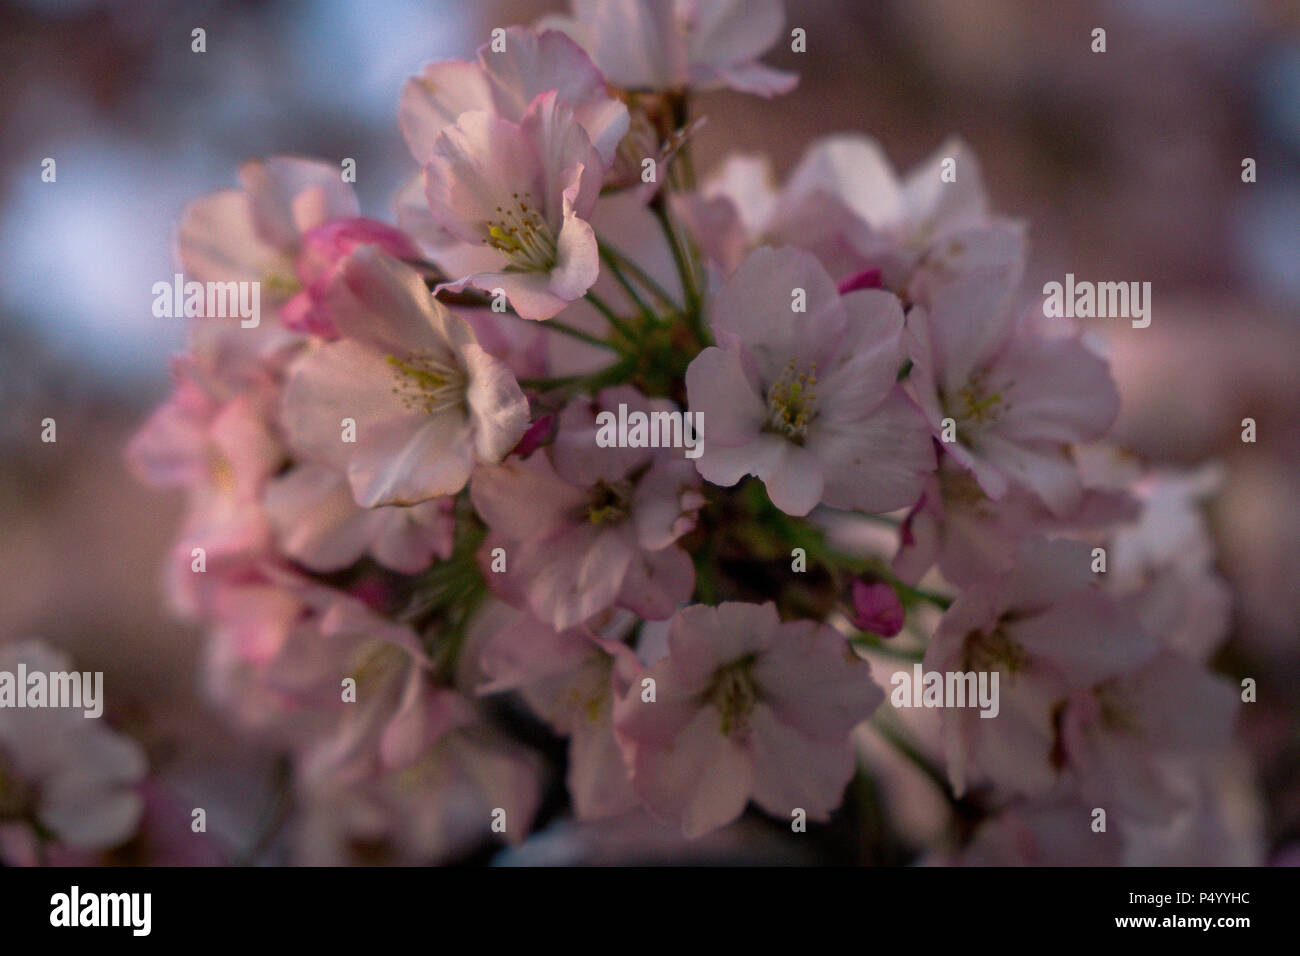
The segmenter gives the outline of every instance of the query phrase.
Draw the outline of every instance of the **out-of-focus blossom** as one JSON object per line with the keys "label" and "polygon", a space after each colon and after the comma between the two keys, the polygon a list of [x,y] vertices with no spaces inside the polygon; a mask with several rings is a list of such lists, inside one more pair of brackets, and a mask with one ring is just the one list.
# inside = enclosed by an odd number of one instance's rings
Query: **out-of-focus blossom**
{"label": "out-of-focus blossom", "polygon": [[982,823],[967,846],[957,855],[957,862],[965,866],[1118,866],[1122,861],[1123,839],[1117,826],[1099,832],[1093,829],[1092,807],[1076,798],[1056,797],[1042,800],[1018,801]]}
{"label": "out-of-focus blossom", "polygon": [[[316,748],[335,755],[356,750],[362,727],[374,743],[397,712],[408,684],[427,663],[416,635],[408,628],[375,614],[357,599],[296,574],[271,567],[251,567],[216,584],[209,613],[214,625],[204,664],[205,690],[241,723],[300,753]],[[343,680],[355,681],[354,703],[345,700]]]}
{"label": "out-of-focus blossom", "polygon": [[1056,783],[1060,767],[1058,709],[1072,691],[1090,688],[1140,667],[1158,653],[1158,643],[1141,629],[1139,622],[1102,591],[1090,567],[1091,551],[1079,541],[1032,539],[1023,546],[1012,569],[1004,575],[981,581],[963,591],[945,614],[927,650],[923,664],[925,670],[943,673],[998,672],[999,710],[995,719],[982,718],[978,709],[949,707],[941,712],[949,778],[959,796],[971,783],[991,781],[1015,793],[1044,794]]}
{"label": "out-of-focus blossom", "polygon": [[573,17],[550,17],[542,22],[569,32],[586,48],[609,82],[628,90],[676,91],[690,87],[708,89],[721,86],[769,97],[795,88],[797,75],[766,67],[758,60],[782,35],[784,15],[782,0],[572,0]]}
{"label": "out-of-focus blossom", "polygon": [[[1236,761],[1205,762],[1197,769],[1169,775],[1168,782],[1177,782],[1188,806],[1158,820],[1137,820],[1121,816],[1101,830],[1095,827],[1097,803],[1078,794],[1058,794],[1044,799],[1016,801],[980,825],[969,844],[958,854],[957,861],[968,866],[1259,866],[1258,811],[1245,783],[1249,772]],[[1115,809],[1108,802],[1101,809]]]}
{"label": "out-of-focus blossom", "polygon": [[306,462],[273,479],[266,488],[265,509],[283,552],[308,569],[322,573],[346,568],[368,552],[378,563],[393,570],[413,574],[427,567],[433,557],[449,558],[452,549],[453,523],[450,499],[432,499],[409,507],[391,506],[368,509],[357,506],[344,474],[323,465]]}
{"label": "out-of-focus blossom", "polygon": [[605,390],[593,400],[571,402],[561,415],[556,440],[547,452],[476,471],[470,492],[476,509],[493,533],[484,549],[506,548],[506,572],[489,574],[489,582],[510,590],[540,618],[562,631],[617,603],[651,619],[667,617],[690,596],[695,576],[689,556],[674,543],[694,526],[694,515],[702,503],[693,466],[678,448],[603,448],[597,445],[596,414],[625,405],[630,411],[680,413],[667,399],[647,400],[629,386]]}
{"label": "out-of-focus blossom", "polygon": [[332,221],[359,217],[359,205],[351,186],[344,182],[337,165],[295,157],[281,156],[243,163],[238,174],[243,188],[224,190],[194,201],[183,214],[178,236],[178,254],[187,277],[202,282],[259,282],[259,306],[282,307],[301,290],[298,256],[307,233]]}
{"label": "out-of-focus blossom", "polygon": [[1121,490],[1085,488],[1077,509],[1064,516],[1055,515],[1033,494],[1013,484],[999,501],[988,496],[970,472],[946,455],[941,455],[937,472],[928,479],[924,492],[901,526],[893,570],[904,580],[915,583],[936,563],[947,580],[962,587],[990,574],[1010,570],[1021,542],[1037,534],[1106,527],[1137,516],[1137,502]]}
{"label": "out-of-focus blossom", "polygon": [[499,40],[505,50],[493,50],[490,42],[479,47],[477,62],[449,60],[429,64],[404,86],[399,111],[399,125],[415,160],[423,165],[434,156],[439,135],[467,112],[486,112],[513,123],[520,123],[537,96],[554,90],[559,103],[568,106],[607,168],[613,161],[615,150],[628,128],[627,106],[607,93],[604,78],[586,53],[566,35],[554,30],[539,31],[510,26]]}
{"label": "out-of-focus blossom", "polygon": [[517,689],[532,708],[560,734],[570,738],[567,784],[577,818],[589,819],[619,814],[637,804],[613,730],[613,703],[626,692],[638,668],[636,657],[627,645],[580,628],[560,632],[520,611],[482,649],[481,666],[488,679],[479,689],[484,695]]}
{"label": "out-of-focus blossom", "polygon": [[[0,707],[0,861],[10,865],[32,865],[39,861],[38,846],[45,839],[71,849],[100,850],[122,843],[135,833],[144,805],[139,788],[147,768],[143,751],[134,741],[108,728],[101,719],[86,718],[82,707]],[[29,641],[0,646],[0,670],[13,675],[21,664],[29,675],[72,671],[71,660],[41,642]],[[25,685],[17,692],[27,694]]]}
{"label": "out-of-focus blossom", "polygon": [[373,777],[359,778],[339,772],[306,779],[301,788],[302,813],[295,823],[294,861],[307,865],[413,865],[447,861],[474,849],[486,836],[517,844],[527,835],[541,798],[541,767],[535,754],[481,724],[469,722],[448,727],[435,744],[415,761]]}
{"label": "out-of-focus blossom", "polygon": [[187,358],[176,363],[176,390],[132,439],[127,451],[129,460],[140,477],[157,486],[186,488],[189,500],[188,516],[178,542],[167,577],[173,602],[183,612],[195,613],[200,599],[197,590],[203,582],[196,574],[255,559],[266,552],[271,542],[271,529],[261,502],[263,491],[285,457],[283,449],[253,391],[223,400],[221,390],[213,389],[200,364]]}
{"label": "out-of-focus blossom", "polygon": [[1068,765],[1081,792],[1098,805],[1109,807],[1134,818],[1150,822],[1170,819],[1188,806],[1189,798],[1180,792],[1170,766],[1199,755],[1212,754],[1226,747],[1239,701],[1231,685],[1175,651],[1164,651],[1133,672],[1115,674],[1071,693],[1058,715],[1058,760]]}
{"label": "out-of-focus blossom", "polygon": [[[709,258],[729,275],[752,249],[763,244],[792,245],[814,252],[837,280],[867,270],[879,270],[886,287],[915,298],[954,275],[975,268],[996,268],[1018,278],[1024,256],[1023,230],[1017,223],[990,219],[977,159],[960,139],[944,143],[926,162],[900,181],[876,140],[858,134],[838,134],[815,141],[779,189],[768,161],[760,155],[732,155],[697,192],[679,197],[676,204]],[[950,159],[954,179],[945,178],[945,162]]]}
{"label": "out-of-focus blossom", "polygon": [[1137,523],[1117,529],[1108,541],[1108,582],[1114,592],[1132,602],[1149,633],[1157,635],[1168,645],[1198,660],[1206,660],[1227,635],[1232,600],[1227,585],[1214,570],[1214,549],[1201,503],[1222,485],[1222,468],[1210,464],[1188,474],[1157,472],[1138,484],[1134,490],[1143,505]]}
{"label": "out-of-focus blossom", "polygon": [[1235,750],[1172,763],[1166,759],[1164,785],[1177,794],[1181,809],[1165,818],[1121,821],[1125,843],[1124,864],[1132,866],[1257,866],[1263,864],[1263,799],[1254,786],[1254,770],[1245,752]]}
{"label": "out-of-focus blossom", "polygon": [[[855,767],[849,733],[884,699],[865,662],[856,657],[838,632],[812,621],[780,622],[774,606],[725,602],[715,607],[691,606],[675,614],[668,633],[669,654],[633,684],[615,708],[615,729],[631,769],[634,791],[656,816],[680,827],[687,836],[697,836],[736,820],[751,798],[771,815],[788,820],[796,809],[803,809],[810,820],[825,820],[836,806]],[[645,678],[654,680],[654,700],[646,698]]]}

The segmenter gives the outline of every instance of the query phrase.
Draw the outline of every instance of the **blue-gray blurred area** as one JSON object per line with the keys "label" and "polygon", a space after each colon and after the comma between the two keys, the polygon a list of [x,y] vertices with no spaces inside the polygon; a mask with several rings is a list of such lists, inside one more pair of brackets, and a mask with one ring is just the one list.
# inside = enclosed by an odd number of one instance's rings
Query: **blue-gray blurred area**
{"label": "blue-gray blurred area", "polygon": [[[901,168],[919,162],[952,133],[967,139],[980,159],[993,206],[1031,226],[1027,290],[1070,272],[1089,279],[1152,281],[1154,312],[1150,329],[1102,328],[1125,403],[1116,436],[1152,462],[1186,465],[1217,457],[1229,476],[1213,515],[1223,571],[1237,594],[1232,648],[1290,695],[1282,709],[1260,707],[1245,720],[1270,806],[1270,846],[1300,841],[1300,744],[1295,735],[1300,666],[1300,507],[1300,391],[1294,366],[1300,347],[1300,2],[1286,0],[786,0],[788,25],[807,29],[809,53],[777,48],[767,62],[802,74],[798,90],[773,102],[727,93],[705,95],[695,157],[704,172],[730,150],[768,152],[779,171],[788,170],[811,137],[845,129],[869,132]],[[105,674],[118,719],[149,744],[155,765],[174,758],[211,774],[228,742],[196,692],[197,633],[169,617],[161,599],[160,568],[181,512],[180,496],[144,490],[127,472],[121,453],[127,439],[169,387],[167,358],[184,342],[180,322],[151,315],[151,286],[173,274],[172,241],[179,212],[191,198],[232,185],[241,160],[280,153],[355,160],[365,214],[388,219],[393,191],[414,170],[395,123],[401,82],[429,59],[470,56],[494,26],[531,22],[565,0],[4,0],[0,10],[0,641],[40,636]],[[1257,418],[1260,442],[1243,446],[1238,422]],[[58,443],[40,443],[41,420],[58,419]],[[1091,31],[1107,30],[1107,52],[1090,51]],[[191,52],[191,30],[206,30],[206,53]],[[56,160],[57,182],[41,182],[42,159]],[[1258,182],[1242,183],[1241,163],[1254,158]]]}
{"label": "blue-gray blurred area", "polygon": [[[189,199],[231,183],[236,164],[247,157],[284,152],[357,159],[361,197],[374,214],[384,215],[393,183],[410,166],[394,122],[400,83],[421,61],[462,53],[471,30],[467,4],[434,0],[390,0],[382,3],[324,0],[300,3],[182,3],[159,0],[94,3],[41,0],[4,7],[4,205],[0,228],[0,252],[5,264],[5,318],[30,329],[40,344],[117,390],[156,392],[166,376],[165,357],[182,342],[182,328],[156,320],[149,310],[151,283],[171,275],[170,247],[178,212]],[[56,160],[57,182],[44,183],[39,174],[44,157]],[[190,32],[198,26],[206,31],[206,52],[193,52]]]}
{"label": "blue-gray blurred area", "polygon": [[[730,147],[769,150],[787,167],[809,135],[850,127],[873,131],[899,163],[915,161],[953,130],[975,143],[997,202],[1032,221],[1038,260],[1054,274],[1066,257],[1131,268],[1168,289],[1176,283],[1238,291],[1296,317],[1300,288],[1300,45],[1295,38],[1300,6],[1288,0],[1123,0],[1039,4],[1015,0],[915,0],[873,3],[790,0],[787,18],[811,30],[818,56],[775,55],[804,75],[798,94],[770,103],[723,95],[699,146],[706,160]],[[26,330],[36,344],[120,393],[156,395],[165,379],[165,356],[182,341],[182,329],[151,317],[149,287],[170,273],[170,245],[178,211],[195,195],[229,185],[241,159],[284,152],[358,160],[358,189],[368,214],[385,215],[395,183],[411,169],[394,120],[402,80],[425,60],[470,54],[492,25],[532,19],[549,5],[453,0],[197,0],[11,0],[0,7],[3,84],[0,230],[5,328]],[[1245,155],[1257,159],[1260,181],[1246,189],[1234,172]],[[1108,29],[1108,52],[1091,54],[1088,37],[1094,25]],[[56,160],[58,183],[41,182],[41,161]],[[206,30],[206,53],[190,50],[194,27]]]}

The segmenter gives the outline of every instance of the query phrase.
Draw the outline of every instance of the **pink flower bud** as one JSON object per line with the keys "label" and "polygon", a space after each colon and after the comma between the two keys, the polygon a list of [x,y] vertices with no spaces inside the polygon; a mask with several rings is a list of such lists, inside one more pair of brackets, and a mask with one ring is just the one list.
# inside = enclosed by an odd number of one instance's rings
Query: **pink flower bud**
{"label": "pink flower bud", "polygon": [[313,228],[304,233],[298,255],[296,268],[302,289],[282,307],[281,318],[285,325],[297,331],[333,338],[337,338],[337,331],[324,305],[325,290],[339,263],[360,246],[372,244],[396,258],[418,258],[421,254],[412,241],[402,231],[376,220],[358,217],[334,220]]}
{"label": "pink flower bud", "polygon": [[511,453],[521,458],[528,458],[551,434],[555,426],[555,418],[553,414],[547,413],[537,418],[529,427]]}
{"label": "pink flower bud", "polygon": [[855,580],[852,586],[852,596],[854,608],[853,623],[862,630],[886,637],[893,637],[901,631],[904,621],[904,609],[893,587],[883,582],[870,582]]}
{"label": "pink flower bud", "polygon": [[883,288],[882,274],[880,269],[869,269],[844,278],[838,285],[840,296],[862,289],[876,289]]}

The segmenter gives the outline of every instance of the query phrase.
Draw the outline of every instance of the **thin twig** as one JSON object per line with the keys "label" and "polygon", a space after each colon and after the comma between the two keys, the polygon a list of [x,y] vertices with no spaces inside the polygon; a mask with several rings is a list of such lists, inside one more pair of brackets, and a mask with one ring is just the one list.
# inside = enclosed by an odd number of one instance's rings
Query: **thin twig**
{"label": "thin twig", "polygon": [[591,345],[610,350],[622,354],[622,350],[612,343],[568,325],[555,319],[551,319],[538,322],[520,317],[517,313],[510,311],[502,314],[508,315],[519,320],[541,326],[546,329],[564,334]]}
{"label": "thin twig", "polygon": [[677,233],[677,229],[662,193],[655,196],[650,205],[660,224],[671,253],[683,287],[686,301],[685,311],[698,323],[700,298],[695,279],[693,268],[688,255]]}
{"label": "thin twig", "polygon": [[659,317],[647,304],[627,277],[623,273],[616,259],[609,255],[609,251],[603,247],[599,249],[601,258],[606,264],[616,280],[640,310],[648,325],[658,324]]}
{"label": "thin twig", "polygon": [[626,322],[617,315],[612,308],[593,292],[589,290],[585,297],[606,319],[614,330],[630,343],[635,343],[638,338],[635,333]]}
{"label": "thin twig", "polygon": [[602,256],[614,261],[648,291],[675,312],[681,313],[682,307],[663,287],[659,282],[639,265],[605,239],[599,239],[599,251]]}

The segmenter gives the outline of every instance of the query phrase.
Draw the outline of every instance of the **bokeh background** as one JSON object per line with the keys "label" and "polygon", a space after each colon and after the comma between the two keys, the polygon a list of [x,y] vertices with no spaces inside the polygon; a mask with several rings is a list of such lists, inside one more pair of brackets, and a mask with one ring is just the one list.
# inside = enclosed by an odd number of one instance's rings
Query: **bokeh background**
{"label": "bokeh background", "polygon": [[[1278,863],[1300,859],[1300,348],[1300,1],[1270,0],[786,0],[788,25],[808,30],[808,55],[778,49],[766,60],[803,76],[795,93],[771,102],[727,93],[704,95],[696,161],[704,171],[730,150],[766,151],[784,173],[811,137],[840,130],[866,130],[904,170],[955,132],[974,146],[995,208],[1029,222],[1032,245],[1025,294],[1071,271],[1081,278],[1151,281],[1154,320],[1147,330],[1098,319],[1091,328],[1106,340],[1125,405],[1114,436],[1152,463],[1182,466],[1221,460],[1227,478],[1210,511],[1222,572],[1236,592],[1233,632],[1222,663],[1259,681],[1260,702],[1244,709],[1242,729],[1264,799],[1263,856]],[[180,515],[180,497],[147,491],[128,474],[122,452],[126,439],[169,389],[168,358],[184,341],[180,321],[152,317],[150,286],[173,275],[171,246],[179,211],[198,194],[231,185],[241,159],[281,153],[356,159],[365,214],[388,218],[393,189],[412,168],[394,118],[402,81],[428,59],[471,56],[493,27],[534,20],[562,3],[486,0],[8,0],[0,4],[0,614],[0,642],[38,635],[106,675],[111,718],[146,743],[153,767],[178,790],[206,801],[211,818],[248,819],[262,811],[269,766],[198,698],[195,669],[200,634],[170,617],[161,598],[160,568]],[[39,442],[44,417],[58,420],[58,443]],[[1242,444],[1240,420],[1258,421],[1259,442]],[[1090,52],[1090,31],[1107,29],[1107,53]],[[191,53],[190,30],[207,30],[207,53]],[[57,183],[41,182],[43,158],[57,160]],[[1244,157],[1257,160],[1257,183],[1240,179]]]}

